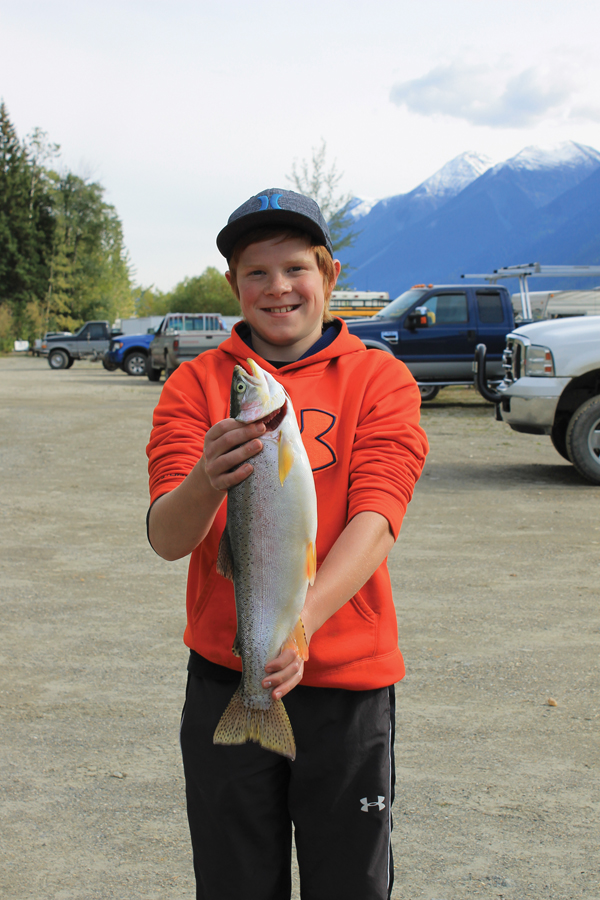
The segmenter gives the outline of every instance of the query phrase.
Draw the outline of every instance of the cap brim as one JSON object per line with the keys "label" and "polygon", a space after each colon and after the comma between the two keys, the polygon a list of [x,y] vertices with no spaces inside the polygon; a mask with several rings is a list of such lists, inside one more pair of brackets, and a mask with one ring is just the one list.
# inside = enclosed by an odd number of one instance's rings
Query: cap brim
{"label": "cap brim", "polygon": [[229,261],[238,240],[246,233],[254,228],[276,226],[280,227],[291,226],[308,233],[325,246],[333,258],[333,249],[329,239],[318,224],[303,214],[288,210],[272,210],[268,209],[245,215],[225,226],[218,235],[216,240],[217,246],[222,255]]}

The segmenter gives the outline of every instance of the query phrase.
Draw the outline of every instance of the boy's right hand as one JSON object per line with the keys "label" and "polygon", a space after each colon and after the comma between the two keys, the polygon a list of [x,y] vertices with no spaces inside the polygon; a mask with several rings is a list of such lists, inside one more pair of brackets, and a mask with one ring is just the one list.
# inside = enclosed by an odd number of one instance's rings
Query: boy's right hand
{"label": "boy's right hand", "polygon": [[263,444],[258,438],[267,430],[262,422],[245,424],[228,417],[210,428],[205,437],[203,455],[200,460],[199,464],[211,486],[215,490],[223,492],[240,483],[252,473],[253,467],[248,461],[262,450]]}

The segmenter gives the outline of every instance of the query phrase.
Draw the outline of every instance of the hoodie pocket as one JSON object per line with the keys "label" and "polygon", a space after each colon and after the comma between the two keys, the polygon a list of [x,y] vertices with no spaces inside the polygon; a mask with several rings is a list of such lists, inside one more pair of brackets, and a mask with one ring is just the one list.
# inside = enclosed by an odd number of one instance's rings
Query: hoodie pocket
{"label": "hoodie pocket", "polygon": [[331,668],[375,656],[377,651],[379,616],[365,603],[359,591],[319,629],[310,645],[310,653],[315,663]]}

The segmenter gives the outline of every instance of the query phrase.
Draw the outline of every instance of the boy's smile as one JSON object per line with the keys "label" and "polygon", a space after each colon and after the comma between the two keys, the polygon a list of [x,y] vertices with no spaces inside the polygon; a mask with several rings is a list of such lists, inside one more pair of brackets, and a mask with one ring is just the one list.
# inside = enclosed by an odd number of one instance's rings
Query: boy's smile
{"label": "boy's smile", "polygon": [[[265,359],[291,362],[301,357],[321,336],[325,296],[324,276],[318,267],[314,251],[303,238],[280,240],[276,238],[248,245],[240,255],[237,267],[237,283],[242,314],[251,329],[254,349]],[[340,265],[338,261],[334,261],[338,274]]]}

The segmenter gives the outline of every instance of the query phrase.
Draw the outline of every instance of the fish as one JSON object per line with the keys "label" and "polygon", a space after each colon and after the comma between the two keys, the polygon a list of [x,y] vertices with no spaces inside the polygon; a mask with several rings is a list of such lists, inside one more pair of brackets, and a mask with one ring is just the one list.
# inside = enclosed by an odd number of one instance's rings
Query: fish
{"label": "fish", "polygon": [[250,374],[241,366],[235,365],[231,383],[230,416],[242,423],[263,422],[267,430],[261,435],[262,449],[252,460],[253,471],[246,479],[228,490],[226,524],[219,546],[216,572],[233,581],[237,619],[237,632],[232,651],[242,659],[241,682],[217,725],[213,738],[214,744],[235,745],[252,741],[271,751],[293,760],[296,754],[295,738],[283,701],[272,699],[271,690],[262,687],[266,663],[277,657],[284,647],[291,645],[302,659],[308,659],[308,647],[300,614],[304,605],[309,584],[313,584],[316,572],[317,499],[311,466],[303,443],[291,400],[283,386],[252,359],[247,359]]}

